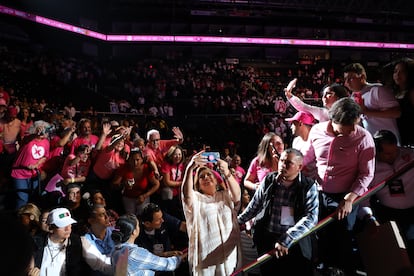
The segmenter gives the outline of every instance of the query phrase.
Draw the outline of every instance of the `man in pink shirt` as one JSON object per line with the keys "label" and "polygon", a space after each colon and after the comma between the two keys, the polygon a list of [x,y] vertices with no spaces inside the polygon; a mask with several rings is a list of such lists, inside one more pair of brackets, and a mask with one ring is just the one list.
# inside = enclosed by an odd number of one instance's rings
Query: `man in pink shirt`
{"label": "man in pink shirt", "polygon": [[319,238],[320,259],[326,266],[333,266],[345,270],[346,274],[354,275],[356,261],[353,253],[352,232],[359,206],[352,206],[353,201],[365,192],[373,178],[375,166],[375,146],[372,135],[360,125],[361,108],[352,98],[342,98],[334,103],[329,111],[329,121],[318,123],[312,127],[308,139],[310,144],[309,149],[305,152],[304,165],[316,160],[316,179],[320,186],[320,218],[323,218],[334,212],[337,220],[318,232]]}
{"label": "man in pink shirt", "polygon": [[78,126],[78,135],[72,142],[70,153],[74,154],[75,149],[79,146],[83,144],[85,144],[89,146],[91,151],[95,147],[99,140],[99,137],[95,135],[92,133],[91,122],[89,119],[84,118],[79,121]]}
{"label": "man in pink shirt", "polygon": [[172,131],[174,134],[175,139],[167,140],[160,140],[160,134],[158,130],[152,129],[147,132],[147,143],[145,148],[144,153],[150,163],[153,170],[158,179],[160,175],[160,169],[163,162],[164,158],[170,147],[183,143],[183,135],[181,131],[178,127],[173,127]]}

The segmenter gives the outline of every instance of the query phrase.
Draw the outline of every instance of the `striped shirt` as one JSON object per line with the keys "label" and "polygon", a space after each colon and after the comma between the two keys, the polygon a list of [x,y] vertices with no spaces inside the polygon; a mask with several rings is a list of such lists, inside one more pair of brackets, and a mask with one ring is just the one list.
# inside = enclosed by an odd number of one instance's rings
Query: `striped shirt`
{"label": "striped shirt", "polygon": [[115,249],[112,254],[112,264],[114,271],[118,260],[125,250],[128,250],[128,262],[127,275],[134,276],[150,276],[155,275],[155,271],[172,271],[176,269],[179,265],[181,261],[180,257],[176,256],[165,258],[167,257],[160,257],[153,254],[148,250],[138,246],[136,244],[125,243],[117,245]]}

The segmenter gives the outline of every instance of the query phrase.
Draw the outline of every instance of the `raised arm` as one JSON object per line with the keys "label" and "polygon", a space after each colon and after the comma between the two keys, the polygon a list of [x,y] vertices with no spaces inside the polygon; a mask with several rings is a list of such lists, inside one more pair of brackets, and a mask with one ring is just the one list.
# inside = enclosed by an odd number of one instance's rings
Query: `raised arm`
{"label": "raised arm", "polygon": [[219,159],[217,163],[218,170],[219,170],[226,181],[228,186],[228,188],[232,197],[232,201],[236,203],[240,201],[241,197],[241,191],[240,186],[233,175],[232,174],[228,166],[228,162],[225,161],[221,159]]}
{"label": "raised arm", "polygon": [[174,136],[177,140],[179,144],[183,143],[184,139],[183,134],[180,129],[179,127],[174,127],[173,126],[172,131],[174,134]]}
{"label": "raised arm", "polygon": [[182,198],[185,205],[190,206],[192,205],[193,195],[193,188],[194,184],[193,175],[194,171],[197,166],[194,160],[196,156],[195,154],[191,159],[186,168],[185,171],[181,188]]}
{"label": "raised arm", "polygon": [[297,78],[296,78],[291,81],[290,81],[288,85],[285,89],[285,95],[287,99],[289,99],[293,96],[292,91],[295,86],[296,86]]}
{"label": "raised arm", "polygon": [[111,127],[110,123],[105,123],[103,124],[102,133],[95,148],[97,150],[101,150],[104,142],[106,138],[111,132]]}
{"label": "raised arm", "polygon": [[201,151],[192,156],[186,167],[182,184],[181,189],[182,197],[184,204],[185,204],[190,207],[192,204],[194,189],[193,191],[194,183],[194,179],[193,175],[196,168],[203,164],[203,160],[201,156],[202,151]]}

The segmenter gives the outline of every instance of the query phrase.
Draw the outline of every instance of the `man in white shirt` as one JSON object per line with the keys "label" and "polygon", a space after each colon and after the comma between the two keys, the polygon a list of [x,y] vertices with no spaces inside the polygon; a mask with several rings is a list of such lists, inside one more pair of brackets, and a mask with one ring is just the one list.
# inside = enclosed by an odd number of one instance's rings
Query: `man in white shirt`
{"label": "man in white shirt", "polygon": [[359,63],[353,63],[344,67],[344,85],[353,92],[351,96],[355,99],[355,95],[361,94],[362,99],[361,103],[359,103],[362,110],[362,121],[363,127],[369,131],[372,135],[377,131],[384,129],[392,131],[396,135],[399,145],[400,143],[400,137],[396,119],[401,116],[400,106],[392,90],[378,83],[367,83],[367,75],[364,67]]}
{"label": "man in white shirt", "polygon": [[35,260],[35,266],[40,268],[40,276],[53,275],[87,275],[84,273],[88,273],[87,267],[82,258],[82,248],[80,238],[76,234],[72,233],[72,224],[77,222],[72,217],[70,211],[65,208],[56,208],[51,210],[48,216],[47,223],[49,226],[50,232],[46,233],[41,233],[35,236],[34,240],[37,249],[34,256]]}

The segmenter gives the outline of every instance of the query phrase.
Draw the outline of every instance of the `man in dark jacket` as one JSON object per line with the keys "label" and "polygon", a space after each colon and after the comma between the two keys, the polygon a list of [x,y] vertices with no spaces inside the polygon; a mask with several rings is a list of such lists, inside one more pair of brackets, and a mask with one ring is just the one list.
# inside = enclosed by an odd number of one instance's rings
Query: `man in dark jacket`
{"label": "man in dark jacket", "polygon": [[269,173],[260,184],[251,201],[243,213],[238,216],[238,222],[242,224],[255,217],[254,238],[259,256],[275,249],[275,257],[260,266],[262,275],[313,275],[312,256],[312,246],[311,237],[306,235],[311,228],[316,225],[318,218],[318,208],[319,204],[317,186],[315,181],[302,175],[301,171],[302,167],[303,156],[300,151],[291,148],[286,150],[281,154],[278,165],[278,172]]}

